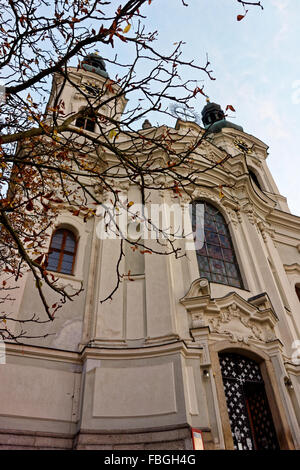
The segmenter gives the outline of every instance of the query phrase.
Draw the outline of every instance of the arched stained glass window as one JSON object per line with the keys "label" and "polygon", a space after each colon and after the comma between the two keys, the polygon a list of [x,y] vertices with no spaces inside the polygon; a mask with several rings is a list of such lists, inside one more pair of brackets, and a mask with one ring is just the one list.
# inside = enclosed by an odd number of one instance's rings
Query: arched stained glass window
{"label": "arched stained glass window", "polygon": [[71,231],[64,229],[60,229],[54,232],[51,242],[48,257],[48,262],[47,269],[53,271],[68,274],[73,274],[73,270],[74,266],[76,250],[76,240],[75,236]]}
{"label": "arched stained glass window", "polygon": [[198,240],[203,238],[203,228],[203,224],[197,222],[197,212],[201,214],[203,212],[195,210],[198,204],[204,206],[204,242],[200,244],[196,243],[196,251],[200,275],[212,282],[234,286],[239,288],[243,288],[242,280],[228,228],[223,216],[218,209],[204,201],[195,201],[192,205],[192,222],[193,230]]}

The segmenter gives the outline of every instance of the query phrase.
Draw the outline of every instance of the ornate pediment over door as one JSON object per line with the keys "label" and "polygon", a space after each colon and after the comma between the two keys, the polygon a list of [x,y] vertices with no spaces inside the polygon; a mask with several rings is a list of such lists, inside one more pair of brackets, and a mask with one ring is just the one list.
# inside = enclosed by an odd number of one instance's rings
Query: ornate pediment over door
{"label": "ornate pediment over door", "polygon": [[186,296],[180,301],[185,307],[190,317],[190,329],[193,337],[196,329],[208,327],[211,334],[217,334],[223,339],[229,339],[233,342],[243,342],[247,344],[251,341],[268,343],[277,339],[275,330],[275,326],[278,320],[271,303],[267,294],[263,293],[247,300],[243,299],[238,293],[232,292],[220,298],[212,298],[211,295],[209,282],[205,278],[200,278],[193,282]]}

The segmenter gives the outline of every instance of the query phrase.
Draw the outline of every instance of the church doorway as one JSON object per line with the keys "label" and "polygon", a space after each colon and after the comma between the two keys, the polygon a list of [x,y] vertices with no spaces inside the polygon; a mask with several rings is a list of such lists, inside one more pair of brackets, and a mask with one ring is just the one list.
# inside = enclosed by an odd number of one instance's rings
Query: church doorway
{"label": "church doorway", "polygon": [[235,450],[275,450],[279,448],[275,429],[259,365],[250,358],[233,353],[220,353],[219,358],[228,412]]}

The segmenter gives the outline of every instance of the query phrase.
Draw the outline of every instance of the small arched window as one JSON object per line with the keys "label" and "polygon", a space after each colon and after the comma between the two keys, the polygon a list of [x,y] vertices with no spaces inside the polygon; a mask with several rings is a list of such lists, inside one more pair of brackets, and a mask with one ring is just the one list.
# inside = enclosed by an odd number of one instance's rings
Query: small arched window
{"label": "small arched window", "polygon": [[300,301],[300,286],[296,285],[295,288],[299,301]]}
{"label": "small arched window", "polygon": [[[243,288],[243,285],[230,234],[227,225],[223,216],[218,209],[204,201],[197,201],[192,204],[192,227],[197,240],[203,241],[200,244],[196,242],[196,251],[199,269],[200,273],[200,277],[204,277],[213,282]],[[200,211],[196,210],[199,203],[202,206]],[[204,228],[203,223],[200,219],[203,218],[203,207],[204,209]],[[203,238],[203,227],[204,229],[204,241]]]}
{"label": "small arched window", "polygon": [[64,229],[58,229],[53,234],[50,246],[48,257],[48,262],[47,269],[53,271],[68,274],[73,274],[74,265],[75,261],[76,249],[76,239],[74,234],[70,230]]}

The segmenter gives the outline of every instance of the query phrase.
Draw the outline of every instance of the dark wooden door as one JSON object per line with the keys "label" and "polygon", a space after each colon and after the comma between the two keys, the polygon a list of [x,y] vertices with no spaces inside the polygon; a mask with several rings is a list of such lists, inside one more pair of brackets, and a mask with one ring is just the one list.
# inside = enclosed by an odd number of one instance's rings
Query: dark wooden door
{"label": "dark wooden door", "polygon": [[275,450],[279,448],[276,434],[265,390],[264,384],[259,365],[254,361],[246,357],[237,354],[229,353],[221,353],[219,356],[225,393],[231,428],[235,449],[240,450]]}

